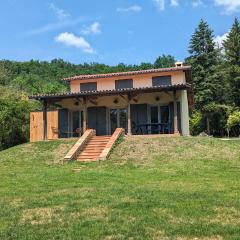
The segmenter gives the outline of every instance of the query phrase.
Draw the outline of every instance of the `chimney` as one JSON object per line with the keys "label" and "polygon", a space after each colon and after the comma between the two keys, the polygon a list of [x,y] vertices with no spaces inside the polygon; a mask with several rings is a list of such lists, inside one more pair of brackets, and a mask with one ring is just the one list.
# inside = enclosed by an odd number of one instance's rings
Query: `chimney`
{"label": "chimney", "polygon": [[183,62],[179,61],[175,62],[175,67],[183,67]]}

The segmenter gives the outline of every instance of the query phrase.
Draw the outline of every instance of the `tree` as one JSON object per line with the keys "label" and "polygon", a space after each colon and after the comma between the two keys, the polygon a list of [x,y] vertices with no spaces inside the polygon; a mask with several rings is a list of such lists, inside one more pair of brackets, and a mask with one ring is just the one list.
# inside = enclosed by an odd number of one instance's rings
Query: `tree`
{"label": "tree", "polygon": [[236,17],[235,20],[226,39],[223,44],[224,48],[227,65],[226,73],[228,74],[228,77],[231,90],[230,94],[231,94],[232,101],[235,105],[239,107],[240,105],[240,23],[239,21]]}
{"label": "tree", "polygon": [[0,63],[0,85],[7,85],[9,80],[9,75],[7,70],[2,63],[1,65]]}
{"label": "tree", "polygon": [[26,95],[25,94],[16,92],[14,89],[10,89],[7,87],[0,86],[0,123],[1,121],[0,128],[0,150],[19,144],[28,140],[29,132],[29,114],[31,107],[31,105]]}
{"label": "tree", "polygon": [[215,45],[213,31],[205,21],[201,20],[192,37],[190,41],[189,50],[190,56],[187,60],[188,63],[192,65],[193,77],[193,87],[195,95],[195,101],[197,109],[201,109],[204,105],[221,100],[222,94],[224,88],[225,82],[222,77],[219,73],[218,69],[219,63],[219,58],[220,52]]}
{"label": "tree", "polygon": [[176,61],[174,57],[170,55],[166,55],[162,54],[164,55],[160,56],[155,60],[154,65],[155,68],[162,68],[173,67]]}

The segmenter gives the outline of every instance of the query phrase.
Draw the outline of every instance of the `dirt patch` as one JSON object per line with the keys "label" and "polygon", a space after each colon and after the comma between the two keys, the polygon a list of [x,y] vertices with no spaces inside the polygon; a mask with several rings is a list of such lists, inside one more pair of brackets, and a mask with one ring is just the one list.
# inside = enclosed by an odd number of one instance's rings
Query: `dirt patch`
{"label": "dirt patch", "polygon": [[212,216],[210,216],[204,219],[206,221],[212,223],[217,223],[223,225],[240,225],[240,210],[233,207],[218,207],[213,210],[216,212],[216,215]]}
{"label": "dirt patch", "polygon": [[108,212],[109,212],[107,208],[101,207],[94,207],[96,208],[91,208],[85,209],[81,215],[85,218],[93,220],[95,219],[98,220],[108,220]]}
{"label": "dirt patch", "polygon": [[70,148],[70,146],[66,144],[60,144],[57,149],[58,150],[54,152],[54,156],[53,161],[54,164],[62,163],[64,157]]}
{"label": "dirt patch", "polygon": [[20,221],[21,225],[22,224],[30,223],[32,225],[49,224],[51,223],[53,218],[57,218],[59,222],[61,222],[60,213],[63,211],[64,207],[62,206],[57,206],[50,208],[51,207],[45,208],[41,208],[27,209],[22,212],[22,217]]}
{"label": "dirt patch", "polygon": [[9,203],[11,207],[15,208],[19,208],[24,206],[24,203],[22,199],[21,198],[17,198],[15,199],[14,199],[10,202]]}
{"label": "dirt patch", "polygon": [[124,203],[135,203],[139,200],[137,200],[133,198],[131,198],[127,196],[128,197],[121,198],[121,202]]}
{"label": "dirt patch", "polygon": [[167,237],[164,230],[153,228],[149,227],[147,228],[146,229],[146,230],[149,236],[152,236],[150,237],[154,240],[167,240],[171,238]]}
{"label": "dirt patch", "polygon": [[183,237],[185,236],[181,237],[177,237],[176,240],[223,240],[223,238],[221,236],[217,235],[218,236],[213,236],[199,237]]}

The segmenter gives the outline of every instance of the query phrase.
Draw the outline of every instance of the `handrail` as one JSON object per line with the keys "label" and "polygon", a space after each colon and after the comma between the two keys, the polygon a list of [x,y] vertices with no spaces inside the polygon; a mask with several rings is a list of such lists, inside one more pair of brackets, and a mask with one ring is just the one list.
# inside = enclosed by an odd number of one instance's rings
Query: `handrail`
{"label": "handrail", "polygon": [[123,136],[125,131],[124,130],[123,128],[116,128],[116,129],[110,138],[110,139],[106,146],[102,152],[99,157],[99,160],[106,160],[110,153],[110,152],[117,140]]}

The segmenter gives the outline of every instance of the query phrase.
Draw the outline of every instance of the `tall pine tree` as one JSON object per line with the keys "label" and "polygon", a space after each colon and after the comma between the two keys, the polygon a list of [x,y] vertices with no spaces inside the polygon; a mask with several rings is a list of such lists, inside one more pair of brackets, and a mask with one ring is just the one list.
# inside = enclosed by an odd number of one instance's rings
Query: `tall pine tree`
{"label": "tall pine tree", "polygon": [[240,23],[239,21],[236,17],[235,20],[226,39],[223,44],[225,53],[226,61],[227,65],[226,66],[226,70],[228,77],[231,90],[230,93],[232,101],[234,105],[240,107]]}
{"label": "tall pine tree", "polygon": [[215,102],[221,102],[221,98],[223,85],[223,81],[218,73],[219,52],[215,45],[213,31],[205,21],[201,19],[201,20],[193,35],[190,41],[189,50],[190,56],[186,61],[192,65],[193,75],[193,88],[194,90],[196,107],[201,109],[208,104]]}

